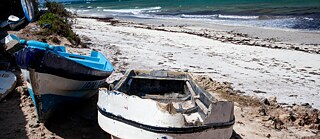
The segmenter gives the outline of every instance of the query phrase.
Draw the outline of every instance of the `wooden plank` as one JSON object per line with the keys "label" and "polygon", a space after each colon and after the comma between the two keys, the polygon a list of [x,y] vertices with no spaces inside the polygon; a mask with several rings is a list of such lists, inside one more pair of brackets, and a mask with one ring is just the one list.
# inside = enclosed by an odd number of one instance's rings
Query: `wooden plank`
{"label": "wooden plank", "polygon": [[12,54],[18,51],[23,48],[24,48],[24,46],[20,44],[17,40],[13,40],[9,41],[9,42],[5,44],[5,52],[11,54]]}
{"label": "wooden plank", "polygon": [[202,111],[206,114],[209,112],[208,108],[201,102],[199,98],[200,98],[200,96],[196,94],[192,88],[190,83],[187,81],[186,83],[189,90],[193,97],[195,102]]}
{"label": "wooden plank", "polygon": [[199,99],[196,99],[195,101],[198,107],[206,114],[208,114],[209,110]]}
{"label": "wooden plank", "polygon": [[186,81],[186,84],[190,92],[195,99],[198,98],[197,94],[195,93],[190,83],[188,82],[190,81]]}

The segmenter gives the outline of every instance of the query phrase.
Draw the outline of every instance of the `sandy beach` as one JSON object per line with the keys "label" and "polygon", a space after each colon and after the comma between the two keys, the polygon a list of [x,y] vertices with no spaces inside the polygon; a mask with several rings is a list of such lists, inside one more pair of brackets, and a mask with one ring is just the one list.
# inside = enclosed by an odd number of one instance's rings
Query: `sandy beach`
{"label": "sandy beach", "polygon": [[[236,121],[232,138],[236,139],[241,138],[319,138],[320,134],[319,118],[320,96],[320,39],[320,32],[295,31],[239,26],[218,25],[185,20],[167,19],[98,19],[78,18],[72,29],[77,33],[88,48],[67,48],[73,53],[87,54],[93,49],[103,52],[112,63],[116,70],[106,82],[110,83],[120,78],[125,70],[131,69],[187,71],[193,74],[201,86],[221,100],[231,100],[235,102],[235,113]],[[45,124],[37,122],[34,106],[25,88],[20,86],[4,100],[0,104],[1,115],[0,120],[1,137],[6,138],[107,138],[111,136],[102,130],[97,123],[96,96],[89,100],[75,105],[80,106],[76,109],[72,106],[56,114]],[[227,94],[215,93],[220,90],[224,90]]]}
{"label": "sandy beach", "polygon": [[[182,25],[178,24],[174,25],[175,21],[158,21],[157,23],[160,27],[154,24],[157,20],[153,21],[149,24],[142,20],[143,24],[133,23],[130,21],[126,21],[112,25],[108,22],[97,22],[93,19],[83,19],[79,18],[77,23],[74,27],[76,32],[81,36],[85,36],[90,39],[89,43],[92,48],[100,48],[109,47],[113,50],[120,51],[121,55],[116,53],[119,63],[125,63],[127,69],[157,69],[176,70],[200,73],[208,75],[214,79],[223,82],[225,81],[233,83],[234,88],[252,96],[266,97],[275,96],[280,103],[293,104],[299,104],[308,103],[316,108],[320,108],[320,104],[318,100],[320,99],[320,55],[315,53],[320,50],[319,42],[320,33],[308,32],[270,30],[258,28],[256,32],[263,32],[258,35],[254,34],[247,34],[239,30],[230,34],[230,30],[241,28],[231,26],[227,29],[222,29],[223,25],[211,28],[212,27],[197,26],[191,22],[186,22],[190,25]],[[273,45],[280,44],[289,45],[295,47],[304,47],[303,38],[309,38],[309,43],[316,44],[309,47],[315,51],[306,52],[282,48],[276,48],[270,49]],[[284,41],[272,42],[272,38],[266,39],[271,34],[275,34],[275,37],[281,36]],[[259,40],[261,45],[250,45],[251,41]],[[244,27],[247,32],[254,32],[254,28]],[[287,34],[290,34],[301,39],[290,38]],[[261,37],[265,32],[269,32],[265,36]],[[109,53],[106,55],[115,55]],[[234,35],[243,36],[238,37]],[[170,24],[164,24],[170,22]]]}

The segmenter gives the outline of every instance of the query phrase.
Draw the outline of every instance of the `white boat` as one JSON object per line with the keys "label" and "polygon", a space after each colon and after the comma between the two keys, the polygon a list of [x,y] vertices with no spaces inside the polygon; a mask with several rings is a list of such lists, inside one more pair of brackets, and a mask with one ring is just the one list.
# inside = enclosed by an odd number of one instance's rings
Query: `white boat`
{"label": "white boat", "polygon": [[14,86],[15,88],[17,78],[16,77],[12,72],[8,71],[0,70],[0,100],[1,100],[14,89]]}
{"label": "white boat", "polygon": [[199,87],[193,80],[191,75],[181,72],[157,71],[152,71],[132,70],[126,72],[123,78],[115,85],[114,89],[109,90],[100,88],[98,102],[98,123],[101,128],[116,138],[133,139],[139,139],[143,138],[150,139],[167,139],[171,138],[184,139],[229,139],[233,131],[233,125],[235,121],[234,114],[234,106],[233,102],[225,101],[219,101],[210,94]]}
{"label": "white boat", "polygon": [[12,15],[8,17],[8,23],[11,29],[14,30],[18,27],[22,25],[25,21],[25,17],[20,18]]}
{"label": "white boat", "polygon": [[8,18],[9,21],[16,22],[20,20],[20,18],[16,16],[12,15],[11,14]]}

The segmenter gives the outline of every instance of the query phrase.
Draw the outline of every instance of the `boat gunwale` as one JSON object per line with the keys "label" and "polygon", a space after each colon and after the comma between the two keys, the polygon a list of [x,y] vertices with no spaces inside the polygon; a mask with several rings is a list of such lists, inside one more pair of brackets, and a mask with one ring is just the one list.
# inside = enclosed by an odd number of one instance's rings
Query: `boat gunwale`
{"label": "boat gunwale", "polygon": [[[108,77],[112,74],[113,70],[112,71],[108,71],[100,70],[89,67],[77,62],[67,58],[61,56],[51,51],[49,51],[33,48],[27,47],[15,53],[15,55],[18,66],[22,69],[30,70],[33,69],[37,72],[50,74],[70,79],[84,81],[92,81],[104,79]],[[62,67],[61,61],[65,62],[64,63],[64,64],[73,65],[73,68],[81,69],[82,70],[77,70],[76,72],[67,68]],[[27,61],[20,60],[25,58],[26,57],[31,57],[30,54],[37,54],[37,56],[33,56],[31,60]],[[87,76],[88,72],[85,72],[85,70],[89,71],[90,76]],[[34,61],[36,59],[39,61]]]}
{"label": "boat gunwale", "polygon": [[227,122],[214,123],[204,124],[206,125],[195,126],[175,127],[160,127],[143,124],[132,120],[127,119],[121,116],[118,116],[104,110],[98,106],[97,105],[98,112],[102,114],[104,116],[113,120],[115,120],[141,129],[157,133],[171,133],[176,134],[174,133],[185,134],[199,132],[201,132],[210,129],[223,129],[228,128],[234,125],[235,123],[235,116],[233,116],[232,120]]}

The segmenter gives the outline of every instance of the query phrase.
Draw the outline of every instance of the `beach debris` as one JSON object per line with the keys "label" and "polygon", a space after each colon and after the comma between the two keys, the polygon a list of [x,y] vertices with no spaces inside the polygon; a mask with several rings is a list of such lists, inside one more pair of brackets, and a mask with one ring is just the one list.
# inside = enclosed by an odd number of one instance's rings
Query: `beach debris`
{"label": "beach debris", "polygon": [[40,27],[50,29],[52,28],[52,24],[44,24]]}
{"label": "beach debris", "polygon": [[207,29],[203,29],[197,30],[189,26],[183,26],[183,29],[177,29],[176,28],[180,28],[182,27],[180,26],[176,26],[175,25],[176,29],[168,26],[164,26],[160,25],[156,27],[154,27],[150,25],[139,23],[126,22],[122,21],[118,22],[114,22],[110,20],[102,20],[105,22],[109,22],[113,25],[116,26],[117,24],[122,25],[132,26],[138,28],[157,30],[162,31],[180,33],[184,33],[191,34],[216,40],[227,43],[242,45],[256,46],[277,49],[285,49],[301,51],[309,53],[315,53],[320,54],[320,50],[318,46],[318,44],[306,44],[308,43],[300,44],[285,43],[281,42],[278,38],[268,38],[264,39],[257,37],[251,36],[247,35],[249,34],[230,31],[216,32],[218,31]]}
{"label": "beach debris", "polygon": [[265,94],[267,92],[259,90],[255,90],[252,92],[256,93],[260,93]]}
{"label": "beach debris", "polygon": [[255,111],[256,117],[261,117],[264,119],[262,123],[264,126],[279,130],[286,129],[291,126],[302,129],[304,128],[314,130],[320,130],[320,111],[314,108],[308,103],[297,105],[291,105],[280,103],[277,102],[277,97],[273,96],[266,98],[257,98],[248,96],[244,96],[243,93],[239,94],[240,93],[235,93],[235,95],[228,95],[225,90],[234,91],[229,83],[223,83],[212,80],[209,76],[197,75],[199,76],[194,77],[199,85],[206,89],[208,91],[216,96],[218,95],[222,98],[227,100],[231,100],[243,107],[249,107]]}

